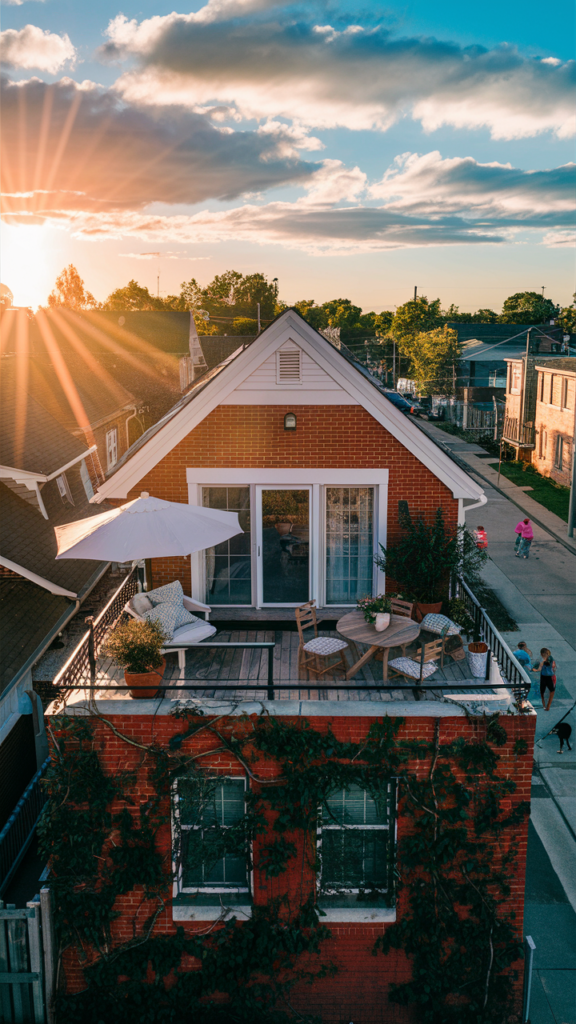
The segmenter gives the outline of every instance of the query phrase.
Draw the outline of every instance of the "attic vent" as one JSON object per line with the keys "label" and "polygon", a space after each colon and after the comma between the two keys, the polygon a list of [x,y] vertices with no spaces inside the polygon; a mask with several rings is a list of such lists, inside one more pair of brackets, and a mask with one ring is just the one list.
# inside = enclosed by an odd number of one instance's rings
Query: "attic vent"
{"label": "attic vent", "polygon": [[284,349],[277,352],[277,384],[297,384],[301,383],[301,353],[300,349],[295,348],[293,349]]}

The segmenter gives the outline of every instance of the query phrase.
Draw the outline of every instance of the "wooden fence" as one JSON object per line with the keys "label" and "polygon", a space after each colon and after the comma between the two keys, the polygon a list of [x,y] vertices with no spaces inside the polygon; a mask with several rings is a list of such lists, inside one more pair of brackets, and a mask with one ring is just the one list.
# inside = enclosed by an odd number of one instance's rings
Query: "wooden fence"
{"label": "wooden fence", "polygon": [[43,888],[39,894],[23,908],[17,908],[13,905],[5,906],[0,900],[0,1020],[6,1024],[53,1024],[54,1019],[52,1007],[55,965],[53,929],[49,888]]}

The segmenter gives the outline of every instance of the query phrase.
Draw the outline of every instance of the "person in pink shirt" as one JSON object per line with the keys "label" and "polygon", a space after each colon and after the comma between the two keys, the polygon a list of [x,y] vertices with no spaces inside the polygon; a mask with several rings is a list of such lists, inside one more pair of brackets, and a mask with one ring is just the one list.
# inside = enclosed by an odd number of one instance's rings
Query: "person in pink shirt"
{"label": "person in pink shirt", "polygon": [[527,518],[518,523],[515,531],[517,536],[515,546],[515,551],[516,557],[522,557],[526,559],[529,557],[530,547],[534,536],[532,526],[529,518]]}

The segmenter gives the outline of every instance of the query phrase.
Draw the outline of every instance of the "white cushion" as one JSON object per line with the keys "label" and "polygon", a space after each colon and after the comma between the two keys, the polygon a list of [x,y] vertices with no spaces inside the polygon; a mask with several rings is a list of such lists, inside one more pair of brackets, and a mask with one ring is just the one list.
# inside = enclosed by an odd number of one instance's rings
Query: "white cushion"
{"label": "white cushion", "polygon": [[150,622],[158,622],[167,635],[167,640],[171,639],[176,628],[176,610],[174,606],[167,603],[155,606],[149,611],[145,612],[143,618]]}
{"label": "white cushion", "polygon": [[462,630],[460,626],[455,623],[446,616],[434,613],[428,613],[423,619],[420,625],[421,629],[441,635],[443,630],[448,626],[446,636],[460,634]]}
{"label": "white cushion", "polygon": [[186,644],[199,642],[215,634],[216,632],[216,627],[207,622],[196,618],[193,623],[184,625],[176,629],[170,642],[170,646],[186,645]]}
{"label": "white cushion", "polygon": [[310,652],[321,655],[326,655],[334,653],[349,647],[347,643],[336,638],[324,637],[317,637],[304,644],[304,650]]}
{"label": "white cushion", "polygon": [[[420,663],[406,657],[400,657],[389,662],[389,667],[393,668],[400,673],[416,679],[420,679]],[[425,679],[431,675],[437,670],[437,666],[435,662],[427,662],[422,667],[422,679]]]}
{"label": "white cushion", "polygon": [[145,593],[136,593],[133,597],[130,603],[132,608],[138,615],[143,616],[146,611],[150,611],[153,607],[153,604]]}

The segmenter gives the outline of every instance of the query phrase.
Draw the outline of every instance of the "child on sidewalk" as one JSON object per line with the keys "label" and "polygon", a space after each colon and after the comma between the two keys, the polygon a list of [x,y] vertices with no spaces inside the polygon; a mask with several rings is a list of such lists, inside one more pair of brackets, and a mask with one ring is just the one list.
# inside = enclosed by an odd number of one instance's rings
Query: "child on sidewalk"
{"label": "child on sidewalk", "polygon": [[483,526],[477,526],[476,530],[473,533],[474,539],[477,547],[481,550],[487,549],[488,545],[488,540],[486,531]]}

